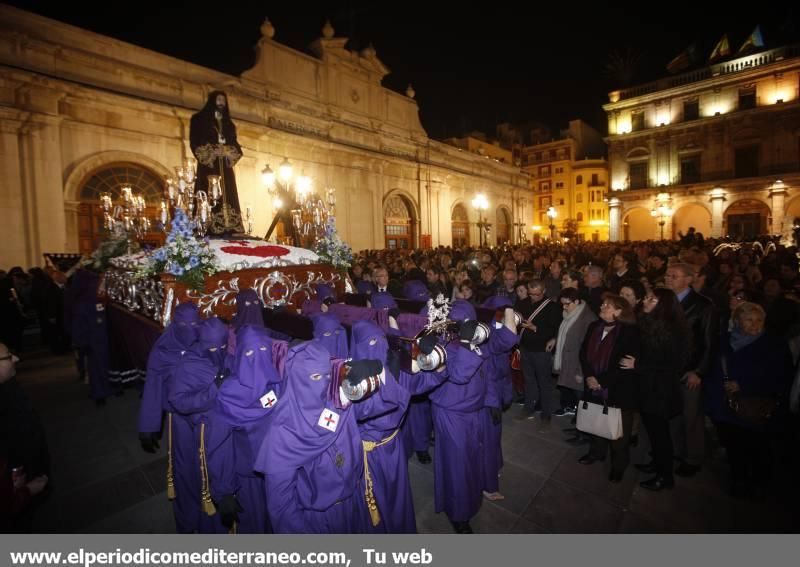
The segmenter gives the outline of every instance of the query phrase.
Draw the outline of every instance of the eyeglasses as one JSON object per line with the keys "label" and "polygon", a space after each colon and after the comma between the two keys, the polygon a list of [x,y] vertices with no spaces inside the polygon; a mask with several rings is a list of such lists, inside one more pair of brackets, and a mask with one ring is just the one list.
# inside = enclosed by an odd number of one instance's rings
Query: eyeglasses
{"label": "eyeglasses", "polygon": [[603,302],[600,306],[601,309],[606,308],[612,308],[615,306],[610,303],[606,302]]}
{"label": "eyeglasses", "polygon": [[573,304],[575,302],[569,301],[565,302],[561,302],[562,308],[566,308],[568,306]]}
{"label": "eyeglasses", "polygon": [[657,297],[655,296],[648,296],[644,298],[645,301],[650,302],[656,303],[659,301]]}

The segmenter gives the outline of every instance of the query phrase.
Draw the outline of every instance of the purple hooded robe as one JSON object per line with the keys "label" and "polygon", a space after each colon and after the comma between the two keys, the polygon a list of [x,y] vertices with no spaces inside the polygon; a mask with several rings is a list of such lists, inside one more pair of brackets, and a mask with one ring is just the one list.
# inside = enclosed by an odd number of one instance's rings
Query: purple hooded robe
{"label": "purple hooded robe", "polygon": [[81,268],[75,274],[70,286],[71,303],[69,308],[70,320],[70,334],[73,344],[79,351],[79,356],[88,358],[88,372],[90,388],[90,397],[95,400],[101,400],[110,396],[112,392],[109,380],[109,346],[105,306],[97,297],[101,275]]}
{"label": "purple hooded robe", "polygon": [[[205,446],[206,456],[214,451],[225,470],[213,470],[209,462],[208,475],[217,479],[232,479],[233,455],[232,444],[225,435],[225,427],[213,427],[217,400],[218,388],[214,382],[216,375],[227,370],[229,363],[227,351],[228,326],[216,317],[203,321],[199,327],[198,339],[192,347],[184,353],[174,372],[174,378],[168,386],[168,400],[173,409],[173,427],[179,431],[182,439],[184,429],[188,429],[191,448],[181,452],[195,457],[189,462],[183,462],[177,459],[179,452],[174,455],[174,470],[176,497],[182,486],[202,488],[201,468],[198,453],[202,442]],[[180,519],[184,526],[195,526],[189,531],[198,531],[202,533],[224,533],[228,530],[222,526],[218,515],[208,516],[200,507],[186,511],[187,516]],[[208,482],[212,499],[217,500],[221,497],[234,492],[234,486]],[[227,458],[221,458],[222,450],[230,451]]]}
{"label": "purple hooded robe", "polygon": [[[416,523],[408,472],[407,457],[403,444],[403,438],[399,431],[405,416],[410,397],[409,393],[399,385],[387,367],[387,356],[388,344],[383,330],[373,322],[359,321],[352,326],[351,351],[353,360],[380,360],[385,369],[385,381],[375,394],[365,401],[354,404],[355,413],[367,413],[378,416],[357,421],[365,448],[373,443],[383,443],[366,453],[368,469],[372,482],[373,493],[381,520],[375,525],[371,518],[365,498],[360,498],[361,517],[365,522],[365,532],[370,533],[416,533]],[[366,488],[366,480],[361,477],[358,492],[363,495]]]}
{"label": "purple hooded robe", "polygon": [[267,506],[271,524],[275,533],[357,533],[363,524],[359,519],[359,480],[363,475],[363,452],[352,403],[342,409],[340,402],[331,399],[331,361],[329,352],[315,340],[300,344],[290,349],[286,365],[286,384],[256,457],[255,469],[264,473]]}
{"label": "purple hooded robe", "polygon": [[265,435],[272,415],[282,396],[282,381],[273,361],[274,342],[263,327],[244,325],[237,333],[238,348],[232,364],[232,376],[224,381],[217,395],[217,408],[223,420],[214,419],[214,426],[222,430],[214,439],[229,435],[233,446],[234,467],[232,471],[236,478],[218,479],[212,475],[216,471],[232,472],[219,460],[228,457],[228,439],[213,447],[208,457],[212,485],[218,483],[221,487],[212,486],[212,492],[233,489],[242,510],[238,515],[239,521],[237,529],[238,533],[266,533],[270,530],[266,506],[263,476],[255,472],[255,456]]}
{"label": "purple hooded robe", "polygon": [[[168,391],[174,376],[174,372],[184,352],[196,342],[201,319],[195,305],[189,302],[179,305],[174,311],[172,322],[163,332],[154,345],[148,359],[146,379],[142,394],[138,422],[138,431],[142,433],[154,433],[162,431],[162,421],[164,412],[171,414],[173,410],[168,401]],[[176,521],[176,532],[181,533],[190,533],[198,528],[196,522],[186,521],[200,506],[200,484],[188,484],[194,477],[183,475],[175,478],[176,484],[175,497],[173,504]],[[171,442],[173,463],[194,463],[192,470],[196,470],[199,465],[193,443],[191,429],[185,419],[169,414],[168,419],[167,443]]]}
{"label": "purple hooded robe", "polygon": [[[488,403],[494,404],[493,389],[488,386],[489,378],[485,363],[493,352],[502,350],[509,343],[508,350],[516,341],[517,336],[506,328],[492,333],[480,353],[455,342],[448,344],[447,381],[430,393],[436,438],[434,464],[435,498],[435,511],[446,513],[451,522],[469,521],[478,511],[482,502],[482,491],[486,485],[484,441],[486,437],[484,415]],[[451,306],[450,319],[459,322],[475,318],[474,308],[466,301],[458,300]]]}

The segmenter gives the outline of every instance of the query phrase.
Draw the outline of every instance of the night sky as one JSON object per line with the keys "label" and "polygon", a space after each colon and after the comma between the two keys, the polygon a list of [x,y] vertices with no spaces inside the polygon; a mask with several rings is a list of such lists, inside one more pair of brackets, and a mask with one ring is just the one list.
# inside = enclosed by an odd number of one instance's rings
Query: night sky
{"label": "night sky", "polygon": [[555,129],[565,128],[569,119],[582,118],[606,134],[605,116],[600,106],[608,101],[607,92],[625,86],[621,77],[606,70],[614,55],[636,62],[631,75],[633,85],[666,76],[666,63],[694,42],[704,62],[723,33],[728,32],[732,50],[736,51],[758,23],[768,48],[799,41],[797,9],[777,2],[758,2],[736,11],[733,2],[716,4],[669,2],[652,3],[594,2],[584,7],[579,3],[559,1],[521,3],[474,1],[469,9],[466,2],[351,0],[339,2],[217,2],[213,3],[147,2],[43,2],[11,0],[8,4],[236,76],[254,64],[254,48],[264,16],[268,16],[277,30],[275,40],[306,52],[328,17],[339,35],[351,38],[349,48],[361,49],[372,43],[379,57],[391,71],[383,85],[402,93],[410,82],[414,86],[423,124],[431,137],[438,139],[477,130],[493,133],[495,124],[507,121],[539,121]]}

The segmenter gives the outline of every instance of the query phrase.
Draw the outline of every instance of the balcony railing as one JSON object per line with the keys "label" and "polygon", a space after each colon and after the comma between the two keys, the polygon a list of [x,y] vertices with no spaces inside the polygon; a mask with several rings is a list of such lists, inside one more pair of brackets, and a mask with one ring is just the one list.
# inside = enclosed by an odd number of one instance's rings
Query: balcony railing
{"label": "balcony railing", "polygon": [[746,71],[782,60],[800,56],[800,44],[796,44],[766,51],[720,63],[674,76],[664,78],[648,83],[617,91],[619,100],[624,100],[712,78],[712,77]]}

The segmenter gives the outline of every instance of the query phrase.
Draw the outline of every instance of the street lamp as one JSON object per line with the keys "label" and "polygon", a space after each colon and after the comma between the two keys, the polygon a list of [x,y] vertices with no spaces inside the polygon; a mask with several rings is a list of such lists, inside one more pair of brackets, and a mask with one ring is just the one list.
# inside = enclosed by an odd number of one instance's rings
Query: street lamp
{"label": "street lamp", "polygon": [[555,240],[555,225],[554,220],[557,216],[557,210],[552,206],[550,206],[547,211],[546,214],[549,219],[549,226],[551,233],[551,237],[550,235],[551,240]]}
{"label": "street lamp", "polygon": [[262,182],[273,197],[273,205],[276,213],[264,239],[269,240],[278,223],[282,221],[295,246],[310,245],[324,233],[328,219],[333,217],[335,204],[335,191],[331,188],[327,189],[324,195],[319,196],[314,193],[311,178],[305,175],[296,175],[288,158],[284,158],[278,169],[277,175],[267,164],[261,172]]}
{"label": "street lamp", "polygon": [[483,236],[484,230],[488,230],[489,226],[488,219],[484,222],[483,214],[489,207],[489,203],[487,197],[482,193],[477,195],[472,201],[472,205],[478,212],[478,217],[479,219],[477,225],[479,229],[479,235],[480,247],[483,248]]}
{"label": "street lamp", "polygon": [[668,193],[659,193],[654,202],[654,205],[650,212],[651,216],[658,219],[658,224],[660,228],[660,239],[664,241],[664,227],[667,220],[674,214],[674,210],[672,207],[672,199]]}

